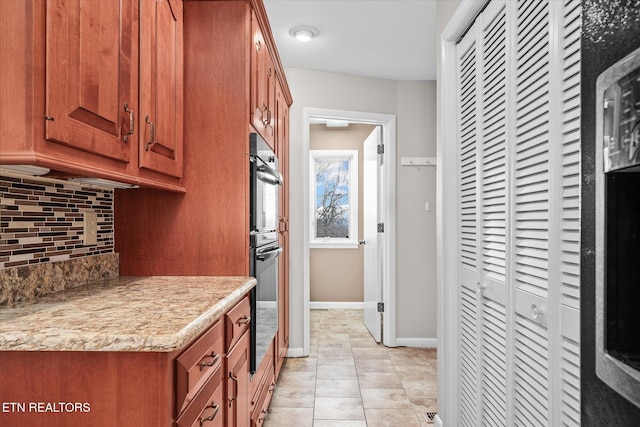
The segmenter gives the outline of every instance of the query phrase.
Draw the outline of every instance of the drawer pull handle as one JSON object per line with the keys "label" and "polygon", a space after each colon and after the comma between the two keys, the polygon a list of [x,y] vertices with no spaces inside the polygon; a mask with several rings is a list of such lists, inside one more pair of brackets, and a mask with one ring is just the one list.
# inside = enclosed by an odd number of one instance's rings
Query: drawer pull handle
{"label": "drawer pull handle", "polygon": [[246,315],[237,320],[236,323],[238,326],[245,325],[251,322],[251,317]]}
{"label": "drawer pull handle", "polygon": [[210,421],[214,420],[217,415],[219,411],[219,405],[215,405],[215,401],[209,406],[205,407],[205,409],[209,408],[213,408],[213,413],[209,416],[205,418],[200,418],[200,426],[202,427],[204,423]]}
{"label": "drawer pull handle", "polygon": [[200,370],[201,371],[206,367],[210,367],[214,365],[220,357],[220,355],[215,353],[216,352],[213,352],[209,355],[204,357],[211,357],[211,360],[208,362],[202,362],[199,364]]}

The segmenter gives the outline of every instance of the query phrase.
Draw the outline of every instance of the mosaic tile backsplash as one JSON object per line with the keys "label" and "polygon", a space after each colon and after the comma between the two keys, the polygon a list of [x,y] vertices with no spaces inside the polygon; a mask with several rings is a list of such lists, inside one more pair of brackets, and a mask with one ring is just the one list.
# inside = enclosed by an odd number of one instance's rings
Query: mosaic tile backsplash
{"label": "mosaic tile backsplash", "polygon": [[[114,252],[114,198],[113,190],[81,185],[65,181],[9,174],[0,174],[0,270],[15,267],[70,260]],[[98,222],[98,232],[97,245],[84,246],[82,241],[83,233],[83,211],[96,211]]]}

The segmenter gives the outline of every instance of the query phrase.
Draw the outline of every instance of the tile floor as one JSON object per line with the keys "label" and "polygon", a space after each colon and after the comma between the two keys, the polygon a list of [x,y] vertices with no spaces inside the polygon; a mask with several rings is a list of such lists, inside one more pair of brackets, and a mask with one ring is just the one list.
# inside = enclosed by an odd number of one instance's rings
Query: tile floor
{"label": "tile floor", "polygon": [[264,427],[327,427],[430,426],[434,424],[426,414],[436,412],[437,385],[436,372],[436,349],[388,348],[376,343],[371,337],[363,323],[363,314],[361,310],[311,310],[311,353],[308,358],[286,358],[265,422]]}

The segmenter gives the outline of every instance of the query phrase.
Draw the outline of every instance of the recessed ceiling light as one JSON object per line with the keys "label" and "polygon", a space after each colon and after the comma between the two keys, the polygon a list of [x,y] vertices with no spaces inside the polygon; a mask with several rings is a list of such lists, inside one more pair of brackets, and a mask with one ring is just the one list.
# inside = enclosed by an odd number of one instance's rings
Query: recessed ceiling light
{"label": "recessed ceiling light", "polygon": [[319,32],[317,28],[310,26],[304,25],[300,25],[290,29],[289,34],[296,39],[301,42],[305,43],[318,36]]}

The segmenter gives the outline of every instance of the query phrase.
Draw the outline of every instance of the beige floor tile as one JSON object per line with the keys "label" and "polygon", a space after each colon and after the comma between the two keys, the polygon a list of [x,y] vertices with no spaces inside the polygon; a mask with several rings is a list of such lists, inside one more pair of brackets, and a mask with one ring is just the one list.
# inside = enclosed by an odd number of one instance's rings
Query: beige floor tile
{"label": "beige floor tile", "polygon": [[299,358],[289,358],[285,359],[285,363],[284,368],[288,372],[314,372],[317,368],[317,358],[313,357],[303,357]]}
{"label": "beige floor tile", "polygon": [[348,380],[342,379],[334,379],[330,380],[316,380],[316,397],[360,397],[360,388],[357,379]]}
{"label": "beige floor tile", "polygon": [[338,379],[351,380],[357,379],[356,369],[355,365],[321,365],[317,367],[317,380],[334,380]]}
{"label": "beige floor tile", "polygon": [[318,354],[318,366],[328,365],[349,366],[354,366],[355,362],[353,356],[350,354],[346,355],[340,354]]}
{"label": "beige floor tile", "polygon": [[339,420],[364,420],[364,410],[362,404],[362,400],[359,398],[343,398],[317,397],[315,402],[314,419]]}
{"label": "beige floor tile", "polygon": [[283,386],[279,385],[276,388],[269,407],[301,408],[313,408],[315,400],[315,388],[304,388],[288,386]]}
{"label": "beige floor tile", "polygon": [[395,368],[389,359],[358,359],[356,362],[356,369],[358,374],[367,373],[394,373],[396,372]]}
{"label": "beige floor tile", "polygon": [[366,373],[358,373],[358,380],[361,389],[394,389],[403,388],[401,381],[395,373]]}
{"label": "beige floor tile", "polygon": [[348,333],[344,333],[344,329],[341,329],[340,332],[333,332],[325,330],[320,331],[318,335],[319,337],[319,345],[329,345],[337,343],[342,342],[350,344],[350,337]]}
{"label": "beige floor tile", "polygon": [[368,427],[420,427],[420,423],[413,411],[390,409],[365,409],[366,419]]}
{"label": "beige floor tile", "polygon": [[363,402],[364,409],[370,408],[381,409],[405,409],[414,408],[403,389],[362,389],[361,391]]}
{"label": "beige floor tile", "polygon": [[430,366],[430,362],[425,355],[421,354],[399,353],[389,352],[389,357],[394,365],[399,366],[403,365],[418,366]]}
{"label": "beige floor tile", "polygon": [[313,416],[314,412],[313,408],[270,408],[263,425],[265,427],[280,427],[285,426],[308,427],[313,427]]}
{"label": "beige floor tile", "polygon": [[417,380],[403,380],[402,385],[405,390],[407,395],[410,399],[414,398],[437,399],[437,384],[429,381]]}
{"label": "beige floor tile", "polygon": [[364,348],[377,347],[381,344],[376,343],[371,337],[358,338],[352,337],[350,341],[351,341],[351,346],[354,348]]}
{"label": "beige floor tile", "polygon": [[395,370],[397,374],[401,380],[420,380],[437,382],[437,372],[431,365],[417,366],[403,365],[395,366]]}
{"label": "beige floor tile", "polygon": [[278,386],[289,386],[303,388],[315,388],[316,374],[315,372],[303,372],[287,371],[285,370],[281,372],[280,377],[278,381]]}
{"label": "beige floor tile", "polygon": [[264,426],[270,427],[367,427],[388,426],[407,427],[418,426],[433,427],[433,422],[428,420],[427,414],[437,411],[437,353],[434,349],[408,348],[404,347],[388,348],[376,343],[363,323],[363,314],[361,310],[311,310],[311,357],[286,359]]}
{"label": "beige floor tile", "polygon": [[313,427],[367,427],[366,421],[362,420],[314,420]]}
{"label": "beige floor tile", "polygon": [[389,359],[389,357],[385,347],[383,346],[375,346],[377,347],[352,348],[352,352],[355,359]]}

